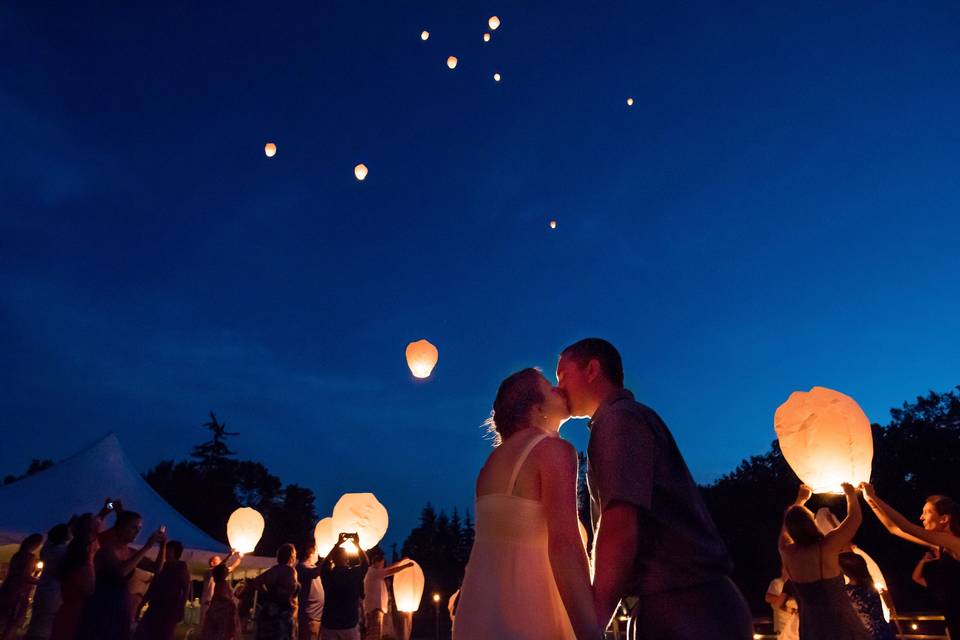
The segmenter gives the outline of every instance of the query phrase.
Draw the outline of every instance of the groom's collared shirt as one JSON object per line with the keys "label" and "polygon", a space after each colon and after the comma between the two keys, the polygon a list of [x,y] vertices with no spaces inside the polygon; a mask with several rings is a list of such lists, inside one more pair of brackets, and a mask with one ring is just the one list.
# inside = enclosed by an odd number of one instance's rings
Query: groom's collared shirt
{"label": "groom's collared shirt", "polygon": [[653,410],[635,401],[632,392],[624,390],[598,408],[590,422],[590,437],[588,447],[588,478],[593,524],[596,531],[603,509],[613,502],[626,502],[637,507],[639,522],[638,551],[625,595],[645,595],[693,586],[717,580],[732,573],[732,563],[685,462],[667,426]]}

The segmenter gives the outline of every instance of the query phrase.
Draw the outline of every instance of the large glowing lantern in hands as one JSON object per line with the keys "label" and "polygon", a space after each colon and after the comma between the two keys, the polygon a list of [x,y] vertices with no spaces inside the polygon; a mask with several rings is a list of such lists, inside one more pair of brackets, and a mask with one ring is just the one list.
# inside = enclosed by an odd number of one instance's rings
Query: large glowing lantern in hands
{"label": "large glowing lantern in hands", "polygon": [[842,492],[841,483],[847,482],[855,486],[870,479],[873,450],[872,435],[869,420],[853,399],[837,391],[821,387],[814,387],[808,392],[795,392],[775,411],[775,428],[784,457],[802,482],[810,486],[815,493]]}
{"label": "large glowing lantern in hands", "polygon": [[229,518],[227,524],[227,535],[230,546],[235,550],[245,554],[252,553],[262,536],[265,524],[263,516],[253,508],[243,507],[234,511]]}
{"label": "large glowing lantern in hands", "polygon": [[338,537],[340,533],[358,533],[360,546],[365,550],[372,548],[382,539],[388,528],[388,512],[372,493],[347,493],[342,496],[335,506],[333,512],[333,530]]}
{"label": "large glowing lantern in hands", "polygon": [[317,522],[314,532],[317,553],[323,557],[335,546],[338,541],[338,533],[334,529],[333,517],[325,517]]}
{"label": "large glowing lantern in hands", "polygon": [[412,374],[417,378],[424,379],[429,377],[438,361],[439,354],[437,348],[427,340],[424,339],[408,344],[405,354],[408,366]]}
{"label": "large glowing lantern in hands", "polygon": [[393,576],[393,590],[397,608],[400,612],[416,612],[419,608],[423,593],[425,581],[424,574],[419,564],[408,558],[403,558],[399,564],[412,563],[413,566],[406,568]]}

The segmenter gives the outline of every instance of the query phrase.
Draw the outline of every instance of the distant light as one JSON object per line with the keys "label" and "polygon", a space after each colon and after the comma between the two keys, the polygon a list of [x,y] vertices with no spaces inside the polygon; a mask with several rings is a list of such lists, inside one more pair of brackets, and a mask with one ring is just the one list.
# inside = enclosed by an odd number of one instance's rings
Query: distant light
{"label": "distant light", "polygon": [[629,106],[633,106],[634,102],[634,100],[632,97],[628,97],[627,101],[627,105]]}
{"label": "distant light", "polygon": [[432,597],[434,603],[439,603],[440,599],[440,595],[438,593],[434,593]]}
{"label": "distant light", "polygon": [[498,73],[494,73],[493,76],[493,80],[494,78],[495,82],[500,82],[501,80],[501,75]]}
{"label": "distant light", "polygon": [[913,630],[917,630],[918,629],[918,625],[916,623],[912,623],[911,625],[911,629]]}
{"label": "distant light", "polygon": [[429,31],[425,30],[424,29],[420,35],[421,39],[421,40],[426,41],[429,39],[430,35]]}
{"label": "distant light", "polygon": [[449,56],[447,60],[447,64],[448,68],[452,70],[456,68],[458,61],[457,57],[453,56]]}
{"label": "distant light", "polygon": [[358,181],[363,181],[368,174],[368,170],[365,164],[361,163],[356,165],[354,170],[355,176]]}
{"label": "distant light", "polygon": [[496,16],[491,16],[488,21],[488,25],[492,31],[498,29],[501,24],[500,19]]}
{"label": "distant light", "polygon": [[491,38],[491,37],[490,33],[486,32],[483,35],[483,41],[485,42],[489,42]]}
{"label": "distant light", "polygon": [[549,224],[550,228],[552,229],[556,229],[557,227],[557,221],[555,220],[551,220]]}
{"label": "distant light", "polygon": [[754,640],[761,640],[763,636],[761,634],[755,633],[753,635]]}
{"label": "distant light", "polygon": [[264,152],[267,157],[275,157],[277,150],[276,144],[270,142],[265,144],[264,148]]}

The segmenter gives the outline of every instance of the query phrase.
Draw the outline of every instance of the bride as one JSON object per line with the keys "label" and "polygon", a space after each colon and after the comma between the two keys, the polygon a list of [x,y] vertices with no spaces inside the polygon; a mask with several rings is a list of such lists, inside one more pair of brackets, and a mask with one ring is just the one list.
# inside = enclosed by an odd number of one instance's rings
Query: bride
{"label": "bride", "polygon": [[574,447],[558,437],[559,426],[570,416],[565,398],[537,369],[527,368],[508,377],[500,384],[489,423],[495,431],[495,447],[479,474],[476,487],[476,538],[466,569],[453,630],[453,640],[597,639],[603,637],[593,609],[587,556],[579,533],[576,502],[577,457]]}

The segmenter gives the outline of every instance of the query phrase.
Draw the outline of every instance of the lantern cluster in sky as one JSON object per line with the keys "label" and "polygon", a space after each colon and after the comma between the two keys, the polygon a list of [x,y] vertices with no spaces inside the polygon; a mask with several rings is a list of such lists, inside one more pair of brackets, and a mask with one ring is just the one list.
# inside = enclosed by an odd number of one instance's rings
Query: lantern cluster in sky
{"label": "lantern cluster in sky", "polygon": [[841,492],[841,483],[846,482],[855,485],[870,480],[873,451],[872,434],[869,421],[857,403],[851,398],[837,391],[821,387],[814,387],[808,392],[794,392],[775,412],[775,429],[784,457],[802,482],[810,486],[815,493]]}
{"label": "lantern cluster in sky", "polygon": [[273,157],[276,155],[277,149],[276,144],[271,142],[267,142],[264,147],[264,152],[267,158]]}
{"label": "lantern cluster in sky", "polygon": [[488,20],[488,25],[493,32],[498,29],[501,24],[500,19],[496,16],[491,16]]}
{"label": "lantern cluster in sky", "polygon": [[368,170],[365,164],[361,163],[355,166],[354,171],[355,176],[358,181],[363,181],[367,176]]}
{"label": "lantern cluster in sky", "polygon": [[429,377],[438,361],[439,351],[433,344],[424,339],[418,341],[409,343],[405,353],[408,366],[412,374],[417,378],[424,379]]}
{"label": "lantern cluster in sky", "polygon": [[358,533],[360,540],[360,545],[365,551],[378,544],[387,531],[389,519],[387,511],[372,493],[348,493],[343,495],[334,507],[332,519],[334,532],[338,535],[342,533]]}
{"label": "lantern cluster in sky", "polygon": [[262,536],[265,524],[263,516],[257,510],[247,507],[243,507],[234,511],[229,518],[227,524],[227,535],[230,547],[243,554],[252,553]]}
{"label": "lantern cluster in sky", "polygon": [[425,581],[422,569],[416,562],[408,558],[403,558],[400,562],[401,564],[412,563],[412,567],[406,568],[393,576],[393,590],[398,610],[402,612],[416,612],[419,608],[423,593]]}

